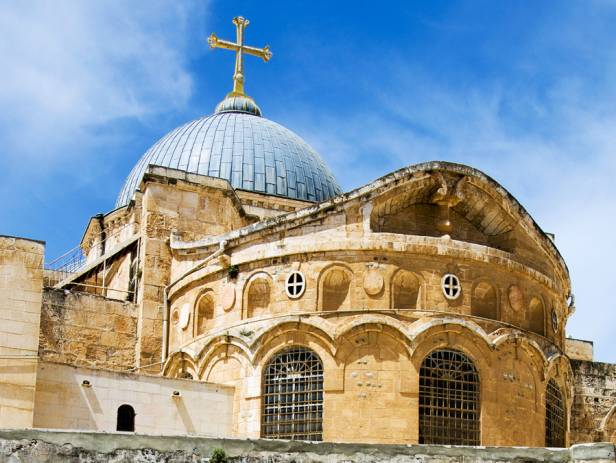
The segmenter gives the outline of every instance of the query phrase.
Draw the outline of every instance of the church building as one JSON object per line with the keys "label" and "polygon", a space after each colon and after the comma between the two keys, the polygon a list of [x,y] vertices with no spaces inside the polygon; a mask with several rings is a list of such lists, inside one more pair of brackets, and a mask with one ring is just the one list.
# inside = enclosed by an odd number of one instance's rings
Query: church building
{"label": "church building", "polygon": [[380,444],[440,444],[489,446],[566,447],[579,442],[616,441],[616,366],[592,361],[592,343],[566,338],[566,323],[575,308],[568,268],[551,234],[545,233],[519,202],[495,180],[474,167],[439,161],[407,166],[349,192],[342,191],[335,176],[317,152],[296,133],[266,117],[244,88],[244,59],[248,54],[269,61],[270,47],[256,48],[243,43],[248,20],[236,17],[236,42],[209,36],[210,46],[236,52],[233,89],[210,114],[182,125],[159,139],[135,164],[118,195],[114,210],[92,216],[76,249],[45,265],[44,242],[0,235],[0,428],[37,428]]}

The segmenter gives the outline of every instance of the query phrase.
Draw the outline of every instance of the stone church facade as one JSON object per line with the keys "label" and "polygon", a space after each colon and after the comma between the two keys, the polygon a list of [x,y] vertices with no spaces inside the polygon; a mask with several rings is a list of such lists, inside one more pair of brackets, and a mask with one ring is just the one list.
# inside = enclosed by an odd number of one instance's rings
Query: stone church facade
{"label": "stone church facade", "polygon": [[408,166],[345,194],[318,154],[293,132],[263,117],[253,99],[235,90],[218,105],[214,114],[186,124],[159,140],[138,162],[121,190],[115,210],[91,218],[78,250],[44,269],[44,243],[11,237],[0,238],[0,427],[75,429],[359,443],[442,444],[498,446],[563,447],[579,442],[616,441],[616,372],[613,366],[593,363],[590,344],[566,339],[566,323],[574,308],[568,269],[555,244],[510,193],[494,180],[472,167],[440,161]]}

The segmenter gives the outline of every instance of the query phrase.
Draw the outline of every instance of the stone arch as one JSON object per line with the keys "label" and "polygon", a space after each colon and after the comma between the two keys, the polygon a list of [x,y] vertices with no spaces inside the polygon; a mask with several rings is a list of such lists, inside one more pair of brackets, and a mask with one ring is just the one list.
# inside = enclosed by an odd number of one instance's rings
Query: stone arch
{"label": "stone arch", "polygon": [[611,408],[601,422],[599,430],[601,432],[602,438],[605,441],[611,442],[616,444],[616,404],[611,407]]}
{"label": "stone arch", "polygon": [[296,345],[303,345],[315,351],[323,361],[326,366],[334,367],[334,350],[333,341],[329,334],[317,327],[306,323],[298,323],[298,321],[290,321],[275,326],[261,334],[258,339],[253,342],[251,346],[255,349],[252,359],[253,368],[259,370],[264,364],[268,362],[269,358],[285,346]]}
{"label": "stone arch", "polygon": [[328,404],[338,411],[352,406],[353,414],[340,413],[336,417],[336,438],[342,441],[352,441],[357,438],[357,429],[372,429],[375,422],[386,423],[396,422],[397,426],[387,428],[388,438],[401,443],[410,443],[415,441],[416,417],[414,413],[409,413],[416,405],[413,389],[414,379],[408,338],[403,332],[391,326],[377,323],[363,323],[346,331],[337,338],[336,362],[338,366],[337,371],[327,371],[328,376],[337,375],[335,386],[336,393],[328,397]]}
{"label": "stone arch", "polygon": [[402,269],[395,272],[391,281],[391,307],[395,310],[412,310],[417,309],[420,295],[421,285],[420,279],[412,272]]}
{"label": "stone arch", "polygon": [[201,350],[197,356],[197,365],[196,369],[199,378],[204,379],[210,375],[210,370],[215,363],[221,358],[230,357],[232,356],[239,361],[243,368],[250,366],[251,362],[251,357],[250,352],[246,345],[239,339],[231,336],[221,335],[210,340]]}
{"label": "stone arch", "polygon": [[168,358],[163,369],[163,375],[172,378],[187,378],[187,374],[190,374],[193,379],[196,379],[198,370],[194,359],[188,352],[178,351],[171,354]]}
{"label": "stone arch", "polygon": [[243,294],[244,294],[244,318],[249,318],[258,317],[270,314],[270,308],[272,293],[272,280],[269,274],[262,272],[258,272],[250,277],[245,286]]}
{"label": "stone arch", "polygon": [[[469,347],[470,351],[465,353],[470,354],[476,363],[475,355],[485,358],[486,363],[490,357],[493,346],[492,340],[479,325],[470,320],[462,320],[457,318],[447,317],[430,318],[426,317],[416,321],[410,325],[408,332],[412,343],[415,348],[414,357],[417,352],[422,352],[423,346],[429,346],[431,342],[435,345],[440,345],[447,346],[448,344],[455,345],[459,335],[464,333],[464,339],[471,340],[470,344],[466,343]],[[427,351],[423,351],[423,355],[427,354]]]}
{"label": "stone arch", "polygon": [[215,309],[214,292],[211,290],[206,290],[198,296],[195,306],[195,314],[194,318],[195,322],[195,336],[199,336],[205,334],[213,328],[215,316]]}
{"label": "stone arch", "polygon": [[541,298],[533,296],[530,301],[528,306],[527,319],[527,326],[528,330],[540,335],[543,336],[545,335],[545,305]]}
{"label": "stone arch", "polygon": [[498,292],[495,286],[486,280],[482,280],[475,283],[473,287],[471,298],[471,314],[478,317],[495,320],[499,320],[498,311]]}
{"label": "stone arch", "polygon": [[353,272],[348,266],[340,264],[334,264],[322,270],[319,280],[320,297],[319,310],[324,311],[334,311],[351,308],[352,300]]}
{"label": "stone arch", "polygon": [[207,361],[203,362],[200,369],[200,378],[205,381],[220,384],[231,385],[236,386],[238,382],[242,379],[245,373],[246,360],[241,349],[234,345],[218,345],[207,357]]}

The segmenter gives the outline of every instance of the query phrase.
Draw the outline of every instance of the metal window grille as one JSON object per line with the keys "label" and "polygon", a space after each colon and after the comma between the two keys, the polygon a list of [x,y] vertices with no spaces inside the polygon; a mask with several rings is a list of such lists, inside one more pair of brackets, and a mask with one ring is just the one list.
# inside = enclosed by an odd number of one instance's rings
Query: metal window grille
{"label": "metal window grille", "polygon": [[546,447],[565,447],[565,431],[566,427],[565,422],[566,417],[563,398],[559,388],[554,380],[550,380],[547,385],[546,394],[546,418],[545,422],[546,432]]}
{"label": "metal window grille", "polygon": [[284,351],[275,356],[266,367],[263,377],[263,386],[261,432],[261,436],[266,438],[317,441],[322,441],[323,389],[323,366],[319,357],[309,349],[302,347],[295,347]]}
{"label": "metal window grille", "polygon": [[478,374],[471,360],[460,352],[452,350],[437,350],[428,355],[424,360],[420,369],[419,406],[419,444],[480,445],[480,383]]}

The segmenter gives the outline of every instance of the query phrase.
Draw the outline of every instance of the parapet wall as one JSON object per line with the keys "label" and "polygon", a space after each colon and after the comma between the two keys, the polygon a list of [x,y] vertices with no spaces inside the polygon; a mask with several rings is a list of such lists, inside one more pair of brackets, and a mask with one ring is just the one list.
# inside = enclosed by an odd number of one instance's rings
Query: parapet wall
{"label": "parapet wall", "polygon": [[116,372],[44,362],[39,362],[34,418],[34,428],[73,429],[113,432],[117,429],[117,411],[121,405],[131,406],[135,413],[134,428],[137,433],[162,433],[169,435],[230,436],[232,431],[233,388],[204,382]]}
{"label": "parapet wall", "polygon": [[0,434],[0,462],[71,462],[75,461],[104,462],[207,462],[215,448],[222,448],[228,456],[228,462],[263,463],[289,463],[293,462],[310,463],[396,462],[431,463],[498,463],[502,462],[605,463],[616,461],[614,444],[593,444],[577,445],[567,449],[526,448],[520,447],[468,447],[400,445],[332,444],[282,441],[214,439],[205,438],[92,433],[33,430],[2,430]]}
{"label": "parapet wall", "polygon": [[37,366],[38,339],[43,281],[43,267],[44,243],[16,237],[0,236],[0,426],[28,427],[32,426]]}
{"label": "parapet wall", "polygon": [[572,360],[571,364],[574,374],[574,398],[571,417],[571,442],[579,443],[586,442],[610,441],[616,444],[616,364],[577,360]]}
{"label": "parapet wall", "polygon": [[83,292],[45,289],[42,307],[39,354],[42,360],[76,365],[126,371],[135,367],[135,346],[137,342],[137,308],[135,304]]}

